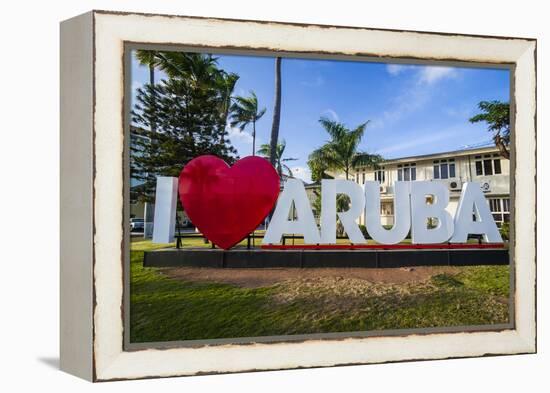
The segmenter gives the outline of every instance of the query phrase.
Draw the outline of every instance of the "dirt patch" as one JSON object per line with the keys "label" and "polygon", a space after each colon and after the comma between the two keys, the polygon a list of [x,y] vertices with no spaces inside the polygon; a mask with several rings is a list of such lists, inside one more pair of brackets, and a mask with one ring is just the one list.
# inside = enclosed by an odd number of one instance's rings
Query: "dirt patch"
{"label": "dirt patch", "polygon": [[426,267],[378,269],[368,268],[321,268],[307,269],[289,268],[257,269],[229,269],[182,267],[180,268],[165,268],[161,271],[170,277],[187,281],[202,282],[214,282],[231,284],[247,288],[254,288],[268,286],[289,281],[295,281],[314,282],[320,279],[326,279],[338,281],[344,279],[348,280],[352,279],[370,283],[391,284],[402,284],[423,282],[435,275],[446,273],[455,274],[460,271],[457,267]]}

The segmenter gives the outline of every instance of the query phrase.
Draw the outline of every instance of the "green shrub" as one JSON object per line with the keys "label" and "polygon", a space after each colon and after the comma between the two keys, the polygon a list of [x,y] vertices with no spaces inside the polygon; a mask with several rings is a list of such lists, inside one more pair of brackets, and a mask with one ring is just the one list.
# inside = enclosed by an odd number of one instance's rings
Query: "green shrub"
{"label": "green shrub", "polygon": [[501,236],[504,239],[502,240],[508,241],[509,239],[509,230],[510,232],[509,224],[508,222],[504,222],[499,229]]}
{"label": "green shrub", "polygon": [[359,227],[363,235],[367,240],[371,238],[367,231],[366,226],[362,224],[359,224]]}

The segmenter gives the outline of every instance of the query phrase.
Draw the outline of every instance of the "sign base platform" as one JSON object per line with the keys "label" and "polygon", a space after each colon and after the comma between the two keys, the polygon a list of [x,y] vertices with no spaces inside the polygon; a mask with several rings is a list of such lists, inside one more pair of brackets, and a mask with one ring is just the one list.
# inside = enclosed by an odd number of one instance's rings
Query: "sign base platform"
{"label": "sign base platform", "polygon": [[379,250],[375,249],[331,250],[287,249],[237,248],[228,250],[199,248],[189,248],[187,249],[165,249],[145,252],[143,263],[145,267],[193,267],[216,268],[343,268],[347,267],[382,268],[390,268],[424,266],[464,266],[487,265],[509,265],[509,254],[507,249],[498,248],[468,249],[411,249]]}

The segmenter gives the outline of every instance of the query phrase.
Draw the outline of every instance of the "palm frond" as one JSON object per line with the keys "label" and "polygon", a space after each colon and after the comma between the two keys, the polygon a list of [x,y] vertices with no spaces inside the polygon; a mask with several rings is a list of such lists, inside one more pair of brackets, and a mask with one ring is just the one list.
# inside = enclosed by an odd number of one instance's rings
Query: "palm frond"
{"label": "palm frond", "polygon": [[[286,141],[283,139],[277,144],[275,152],[276,156],[274,162],[275,160],[275,167],[280,176],[282,176],[285,170],[289,176],[292,176],[292,171],[290,167],[284,164],[284,162],[288,162],[298,160],[297,158],[291,158],[283,157],[284,152],[286,148]],[[257,151],[258,154],[266,158],[266,159],[270,159],[270,152],[271,154],[270,144],[262,144]]]}
{"label": "palm frond", "polygon": [[308,165],[317,178],[323,177],[326,171],[345,172],[347,177],[351,169],[359,165],[375,165],[375,163],[380,161],[381,157],[357,152],[364,135],[369,121],[367,121],[350,130],[342,123],[331,120],[325,117],[321,117],[319,121],[322,126],[329,135],[330,139],[327,143],[314,151],[309,155]]}
{"label": "palm frond", "polygon": [[284,170],[286,170],[289,177],[293,177],[294,176],[293,173],[292,169],[288,166],[283,164],[282,166]]}
{"label": "palm frond", "polygon": [[384,161],[382,156],[375,154],[361,153],[357,153],[352,160],[352,166],[355,168],[359,167],[363,167],[378,168]]}
{"label": "palm frond", "polygon": [[319,120],[320,123],[330,136],[334,140],[339,140],[343,138],[347,131],[346,127],[341,123],[331,120],[325,117],[321,117]]}
{"label": "palm frond", "polygon": [[255,118],[257,120],[259,120],[266,112],[266,108],[261,109],[259,112],[256,113]]}
{"label": "palm frond", "polygon": [[270,152],[270,145],[268,144],[262,144],[257,151],[258,154],[267,158],[269,158]]}
{"label": "palm frond", "polygon": [[241,131],[242,131],[251,123],[258,121],[266,112],[266,108],[258,109],[258,100],[256,95],[252,90],[249,97],[237,96],[233,97],[233,103],[230,108],[230,125],[233,127],[238,126]]}
{"label": "palm frond", "polygon": [[159,52],[151,50],[137,50],[136,53],[136,58],[140,64],[148,66],[155,66],[157,65],[159,60],[158,55]]}

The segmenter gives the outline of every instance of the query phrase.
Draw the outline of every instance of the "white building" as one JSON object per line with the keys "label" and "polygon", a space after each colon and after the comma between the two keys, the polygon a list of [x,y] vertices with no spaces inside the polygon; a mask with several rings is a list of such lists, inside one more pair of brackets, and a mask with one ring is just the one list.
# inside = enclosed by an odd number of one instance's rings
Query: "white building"
{"label": "white building", "polygon": [[[393,205],[393,185],[395,181],[411,181],[426,180],[442,182],[450,189],[450,202],[447,209],[454,217],[463,183],[468,182],[479,182],[490,206],[495,222],[499,225],[510,220],[510,191],[509,160],[502,158],[495,147],[481,148],[447,152],[386,160],[379,169],[365,168],[357,168],[349,178],[360,184],[370,180],[380,181],[381,201],[381,217],[383,225],[392,225],[394,212]],[[364,225],[365,219],[364,215],[360,217],[359,223]]]}

